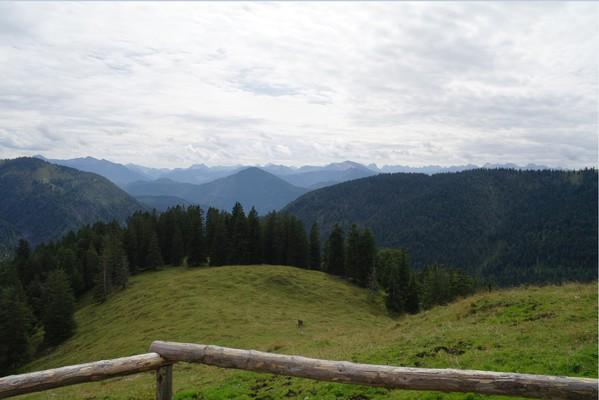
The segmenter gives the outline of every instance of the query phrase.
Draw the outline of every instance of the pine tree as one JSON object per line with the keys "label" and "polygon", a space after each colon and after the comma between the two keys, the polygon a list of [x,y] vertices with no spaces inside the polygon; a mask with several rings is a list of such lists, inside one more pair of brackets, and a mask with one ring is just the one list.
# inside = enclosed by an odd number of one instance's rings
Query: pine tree
{"label": "pine tree", "polygon": [[114,270],[113,281],[113,285],[118,288],[123,289],[127,288],[128,284],[129,275],[130,275],[127,258],[121,250],[118,262],[118,263]]}
{"label": "pine tree", "polygon": [[405,310],[407,313],[414,314],[418,313],[420,309],[419,292],[419,288],[416,279],[415,274],[411,272],[410,276],[409,283],[407,287],[407,291],[405,305]]}
{"label": "pine tree", "polygon": [[343,276],[345,272],[345,247],[343,231],[339,225],[335,224],[326,244],[326,258],[325,260],[327,272],[334,275]]}
{"label": "pine tree", "polygon": [[361,260],[360,253],[360,234],[356,225],[355,224],[351,226],[351,228],[346,240],[345,253],[345,273],[344,275],[357,282],[358,282],[358,277],[360,273],[359,269],[361,268],[360,264]]}
{"label": "pine tree", "polygon": [[190,206],[187,211],[190,221],[189,223],[190,227],[188,246],[188,266],[197,266],[202,265],[205,261],[206,253],[204,233],[202,209],[196,206]]}
{"label": "pine tree", "polygon": [[262,245],[261,230],[259,218],[256,210],[253,206],[248,214],[247,221],[248,231],[247,236],[247,240],[249,256],[249,264],[262,264]]}
{"label": "pine tree", "polygon": [[106,300],[108,296],[107,283],[107,276],[106,271],[103,265],[102,265],[99,271],[98,271],[94,280],[93,294],[93,298],[96,303],[102,303]]}
{"label": "pine tree", "polygon": [[57,266],[65,271],[69,278],[70,284],[73,291],[76,296],[80,295],[84,288],[83,279],[80,270],[80,263],[75,252],[69,248],[64,248],[60,247],[58,251],[57,256]]}
{"label": "pine tree", "polygon": [[380,290],[380,286],[378,280],[376,269],[376,267],[373,267],[370,274],[367,287],[368,289],[368,298],[370,302],[374,302]]}
{"label": "pine tree", "polygon": [[277,235],[278,216],[276,212],[272,211],[265,216],[262,226],[263,257],[264,263],[273,265],[278,263],[277,252],[278,245],[276,233]]}
{"label": "pine tree", "polygon": [[147,252],[145,259],[145,266],[150,269],[153,270],[164,265],[163,259],[161,253],[156,233],[154,230],[150,230],[148,235],[148,239]]}
{"label": "pine tree", "polygon": [[84,264],[83,275],[84,285],[86,289],[93,287],[95,277],[99,270],[100,266],[100,259],[94,246],[90,245],[84,255]]}
{"label": "pine tree", "polygon": [[424,268],[420,274],[421,288],[421,303],[423,309],[429,309],[436,305],[446,304],[449,300],[449,276],[439,265],[429,265]]}
{"label": "pine tree", "polygon": [[24,239],[20,239],[17,246],[14,259],[14,263],[16,267],[17,274],[20,281],[23,286],[27,285],[33,277],[30,270],[31,268],[30,264],[31,250],[28,241]]}
{"label": "pine tree", "polygon": [[231,217],[229,223],[228,241],[230,246],[228,264],[247,264],[249,259],[248,242],[248,226],[247,219],[242,206],[239,202],[236,202],[232,210]]}
{"label": "pine tree", "polygon": [[321,270],[321,260],[320,239],[318,225],[314,222],[311,227],[310,234],[310,268],[316,270]]}
{"label": "pine tree", "polygon": [[113,276],[114,258],[114,249],[108,236],[104,238],[103,250],[98,271],[95,278],[94,299],[97,303],[101,303],[105,301],[112,290],[113,281],[112,276]]}
{"label": "pine tree", "polygon": [[206,243],[207,253],[208,257],[212,257],[214,252],[215,238],[215,234],[220,216],[220,212],[215,208],[211,207],[207,210],[206,217]]}
{"label": "pine tree", "polygon": [[67,274],[61,269],[56,269],[49,274],[46,283],[47,289],[43,322],[45,331],[45,335],[44,339],[47,344],[52,346],[60,343],[72,335],[75,329],[74,313],[75,307],[74,297]]}
{"label": "pine tree", "polygon": [[128,223],[127,229],[126,227],[123,238],[123,246],[127,255],[129,265],[131,274],[137,274],[139,265],[138,256],[138,251],[137,249],[138,245],[136,236],[131,228]]}
{"label": "pine tree", "polygon": [[215,266],[226,265],[228,260],[228,252],[230,247],[228,242],[227,225],[227,221],[229,217],[227,213],[223,212],[216,218],[214,218],[214,237],[210,257],[210,265]]}
{"label": "pine tree", "polygon": [[375,266],[376,252],[376,247],[374,239],[372,235],[368,229],[364,229],[362,233],[359,236],[357,263],[354,278],[358,284],[365,287],[372,272]]}
{"label": "pine tree", "polygon": [[384,282],[384,288],[387,292],[386,301],[387,308],[395,312],[402,313],[406,311],[406,305],[408,293],[408,288],[410,280],[410,270],[407,255],[404,251],[395,249],[382,251],[377,258],[377,270],[383,273],[380,281]]}
{"label": "pine tree", "polygon": [[4,376],[9,374],[17,367],[29,359],[29,337],[33,322],[33,316],[30,309],[17,288],[6,286],[0,286],[0,376]]}
{"label": "pine tree", "polygon": [[170,241],[170,252],[169,250],[170,258],[170,264],[174,266],[182,265],[181,264],[185,255],[185,251],[184,246],[183,237],[180,226],[176,223],[173,228],[173,233],[172,237]]}
{"label": "pine tree", "polygon": [[26,301],[30,308],[33,313],[35,320],[41,320],[43,316],[45,296],[45,285],[41,281],[37,275],[29,284],[26,289],[25,292]]}
{"label": "pine tree", "polygon": [[309,242],[302,222],[293,216],[287,216],[288,223],[287,226],[287,264],[290,265],[302,268],[307,268],[309,264]]}

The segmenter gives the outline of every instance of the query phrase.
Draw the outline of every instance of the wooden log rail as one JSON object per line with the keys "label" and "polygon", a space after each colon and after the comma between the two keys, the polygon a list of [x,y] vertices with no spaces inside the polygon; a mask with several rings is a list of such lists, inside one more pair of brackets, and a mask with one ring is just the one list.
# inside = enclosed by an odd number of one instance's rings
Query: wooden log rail
{"label": "wooden log rail", "polygon": [[428,390],[448,392],[466,392],[548,399],[598,399],[598,381],[594,379],[563,377],[467,370],[443,369],[428,369],[361,364],[351,362],[322,360],[296,356],[283,355],[250,350],[242,350],[216,346],[155,341],[151,345],[150,350],[173,362],[182,361],[209,365],[225,368],[232,368],[343,383],[382,387],[394,389]]}
{"label": "wooden log rail", "polygon": [[80,383],[96,381],[153,370],[158,370],[171,364],[155,352],[139,355],[70,366],[0,378],[0,399],[17,395],[46,390]]}
{"label": "wooden log rail", "polygon": [[391,389],[429,390],[447,392],[464,392],[548,399],[598,399],[598,381],[593,379],[468,370],[415,368],[362,364],[340,361],[332,361],[207,345],[154,341],[150,348],[151,353],[66,367],[50,370],[0,378],[0,398],[7,397],[74,384],[94,381],[156,369],[156,400],[170,400],[172,396],[172,364],[180,361],[210,365],[225,368],[231,368],[342,383],[384,387]]}

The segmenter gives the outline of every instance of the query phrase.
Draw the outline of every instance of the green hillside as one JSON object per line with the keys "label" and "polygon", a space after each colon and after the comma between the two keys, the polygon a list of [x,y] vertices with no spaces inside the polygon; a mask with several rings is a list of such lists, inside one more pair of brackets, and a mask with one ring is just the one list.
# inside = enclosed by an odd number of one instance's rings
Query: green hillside
{"label": "green hillside", "polygon": [[[587,284],[523,288],[481,294],[413,316],[390,317],[381,302],[369,300],[368,292],[324,273],[280,266],[231,266],[214,268],[174,268],[133,276],[129,288],[112,296],[103,305],[83,304],[76,314],[78,326],[76,335],[48,354],[29,364],[24,370],[30,371],[146,352],[151,342],[156,339],[210,344],[324,358],[406,366],[463,368],[593,377],[597,377],[597,284]],[[384,390],[249,373],[196,365],[176,364],[174,371],[174,388],[178,398],[217,399],[276,399],[280,398],[321,399],[475,399],[488,397]],[[154,374],[146,373],[109,381],[74,386],[27,396],[36,399],[153,399]],[[299,331],[296,325],[297,318],[305,321],[305,330]]]}
{"label": "green hillside", "polygon": [[26,239],[35,245],[40,243],[58,239],[71,230],[100,221],[124,220],[132,213],[144,207],[104,177],[91,173],[79,171],[75,169],[56,165],[34,158],[19,158],[11,160],[0,160],[0,236],[0,253],[3,246],[13,246],[17,237]]}

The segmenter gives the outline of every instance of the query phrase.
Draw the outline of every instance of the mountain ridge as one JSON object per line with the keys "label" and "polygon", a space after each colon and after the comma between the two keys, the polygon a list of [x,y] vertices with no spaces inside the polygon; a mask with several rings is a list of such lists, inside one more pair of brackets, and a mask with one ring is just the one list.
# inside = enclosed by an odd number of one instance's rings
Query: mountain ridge
{"label": "mountain ridge", "polygon": [[[48,159],[41,155],[35,157],[60,165],[70,166],[84,171],[97,173],[108,178],[119,186],[123,186],[138,181],[150,181],[162,178],[169,178],[177,182],[197,184],[207,183],[233,174],[249,167],[258,167],[295,185],[301,184],[306,188],[322,187],[354,179],[358,174],[347,174],[349,170],[362,170],[361,177],[381,173],[409,172],[431,174],[462,171],[481,168],[511,168],[524,170],[543,169],[549,169],[548,167],[531,163],[521,167],[513,163],[501,164],[485,163],[482,167],[472,164],[448,166],[433,165],[417,167],[402,165],[385,165],[379,168],[374,162],[367,165],[348,160],[321,165],[304,165],[299,167],[268,163],[261,165],[223,165],[209,166],[203,163],[196,163],[189,167],[171,168],[159,168],[143,166],[131,163],[121,164],[104,159],[98,159],[90,156],[71,159]],[[322,177],[318,178],[318,173],[323,173]]]}
{"label": "mountain ridge", "polygon": [[11,160],[0,160],[0,192],[4,194],[0,200],[0,219],[13,226],[18,237],[27,239],[34,245],[61,237],[69,231],[97,221],[108,221],[112,220],[123,221],[132,213],[145,208],[106,178],[99,175],[64,166],[52,164],[39,159],[23,157]]}
{"label": "mountain ridge", "polygon": [[179,197],[193,204],[200,204],[226,210],[230,209],[238,200],[247,211],[254,205],[260,214],[279,209],[302,194],[306,192],[306,189],[295,186],[274,175],[256,167],[249,167],[231,175],[200,185],[176,182],[168,178],[161,178],[154,181],[146,182],[139,181],[127,185],[124,189],[134,196],[174,196]]}
{"label": "mountain ridge", "polygon": [[470,273],[488,278],[502,284],[517,284],[544,280],[557,281],[569,278],[585,280],[596,279],[597,239],[597,170],[567,171],[524,171],[493,169],[480,169],[450,174],[431,175],[408,173],[383,174],[342,183],[308,192],[282,209],[300,218],[307,227],[316,222],[321,228],[322,238],[326,238],[335,222],[347,229],[354,223],[368,228],[373,232],[379,246],[407,248],[416,266],[439,263],[467,269]]}

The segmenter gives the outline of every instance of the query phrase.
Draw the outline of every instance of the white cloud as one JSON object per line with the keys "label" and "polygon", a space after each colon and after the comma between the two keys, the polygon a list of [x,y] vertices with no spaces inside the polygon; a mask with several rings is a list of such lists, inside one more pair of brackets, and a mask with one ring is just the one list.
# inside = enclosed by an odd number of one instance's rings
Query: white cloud
{"label": "white cloud", "polygon": [[0,3],[0,157],[39,153],[55,158],[88,155],[155,166],[185,166],[193,163],[226,164],[275,162],[290,164],[321,163],[346,159],[383,164],[446,164],[498,162],[543,163],[553,166],[576,167],[597,165],[599,6],[589,3],[227,3],[25,3]]}

